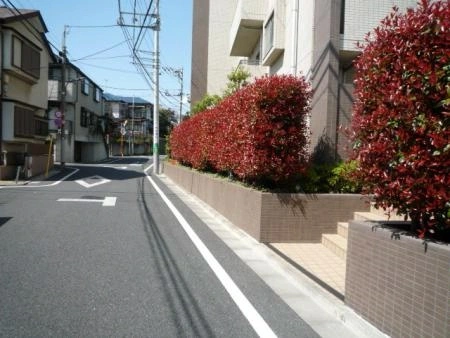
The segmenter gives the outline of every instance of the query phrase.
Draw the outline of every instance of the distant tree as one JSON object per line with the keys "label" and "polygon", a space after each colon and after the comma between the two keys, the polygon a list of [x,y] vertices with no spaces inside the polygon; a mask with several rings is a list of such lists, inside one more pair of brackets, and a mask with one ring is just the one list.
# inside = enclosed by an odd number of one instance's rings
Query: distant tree
{"label": "distant tree", "polygon": [[237,67],[228,74],[227,77],[229,81],[227,84],[227,87],[224,92],[223,97],[225,97],[229,96],[235,92],[248,84],[247,79],[250,77],[251,73],[247,71],[240,65]]}
{"label": "distant tree", "polygon": [[200,112],[215,106],[225,98],[229,96],[243,87],[248,84],[247,80],[251,74],[247,71],[243,69],[241,65],[233,70],[227,75],[228,81],[226,88],[224,91],[222,96],[215,94],[207,94],[199,101],[194,104],[189,115],[192,116]]}
{"label": "distant tree", "polygon": [[171,131],[174,124],[177,122],[176,118],[176,114],[174,110],[166,108],[161,108],[159,111],[159,120],[160,132],[159,134],[161,138],[165,138]]}
{"label": "distant tree", "polygon": [[190,117],[200,112],[213,107],[216,105],[220,102],[222,98],[218,95],[214,94],[215,95],[207,94],[201,99],[202,100],[196,102],[192,108],[190,113]]}

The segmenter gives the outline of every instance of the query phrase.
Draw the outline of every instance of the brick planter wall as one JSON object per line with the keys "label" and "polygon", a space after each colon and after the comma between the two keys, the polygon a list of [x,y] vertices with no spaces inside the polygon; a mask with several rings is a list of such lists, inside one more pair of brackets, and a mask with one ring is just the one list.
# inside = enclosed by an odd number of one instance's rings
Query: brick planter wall
{"label": "brick planter wall", "polygon": [[357,312],[382,331],[393,337],[450,337],[450,249],[449,245],[433,243],[429,242],[426,251],[422,240],[405,235],[400,235],[400,239],[391,238],[392,230],[379,228],[372,229],[374,223],[359,221],[351,221],[349,227],[347,257],[346,288],[345,302]]}
{"label": "brick planter wall", "polygon": [[180,166],[164,162],[163,169],[165,174],[184,189],[194,194],[215,209],[229,220],[260,242],[320,242],[322,233],[336,233],[336,226],[338,221],[347,221],[352,218],[354,211],[367,211],[370,207],[359,194],[317,194],[313,195],[297,194],[280,194],[257,191],[215,176],[203,173]]}

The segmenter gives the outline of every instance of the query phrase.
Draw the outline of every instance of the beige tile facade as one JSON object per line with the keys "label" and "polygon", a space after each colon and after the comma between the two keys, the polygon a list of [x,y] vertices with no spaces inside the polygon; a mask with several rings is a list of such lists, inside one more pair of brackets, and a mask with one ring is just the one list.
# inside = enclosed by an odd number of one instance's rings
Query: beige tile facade
{"label": "beige tile facade", "polygon": [[392,237],[392,230],[371,227],[377,223],[365,223],[360,221],[350,222],[348,241],[345,299],[347,304],[381,330],[392,337],[450,337],[450,249],[448,245],[429,242],[426,248],[423,240],[413,238],[402,234],[398,237]]}

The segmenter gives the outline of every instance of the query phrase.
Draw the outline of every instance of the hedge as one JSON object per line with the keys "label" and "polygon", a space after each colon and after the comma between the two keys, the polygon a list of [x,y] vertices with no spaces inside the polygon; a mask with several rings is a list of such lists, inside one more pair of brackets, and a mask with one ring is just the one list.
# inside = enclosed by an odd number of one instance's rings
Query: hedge
{"label": "hedge", "polygon": [[416,9],[410,9],[403,15],[396,8],[366,39],[366,44],[356,63],[355,100],[352,127],[353,132],[354,156],[359,162],[358,178],[362,180],[367,192],[374,194],[377,206],[384,208],[395,207],[400,214],[408,214],[419,231],[420,236],[450,227],[450,40],[450,10],[448,1],[438,1],[432,2],[423,0]]}
{"label": "hedge", "polygon": [[310,110],[311,88],[304,78],[285,75],[275,75],[261,78],[227,97],[214,107],[199,113],[177,126],[172,132],[170,138],[171,158],[197,169],[231,174],[244,181],[251,183],[277,182],[286,181],[306,170],[309,157],[309,135],[307,120]]}

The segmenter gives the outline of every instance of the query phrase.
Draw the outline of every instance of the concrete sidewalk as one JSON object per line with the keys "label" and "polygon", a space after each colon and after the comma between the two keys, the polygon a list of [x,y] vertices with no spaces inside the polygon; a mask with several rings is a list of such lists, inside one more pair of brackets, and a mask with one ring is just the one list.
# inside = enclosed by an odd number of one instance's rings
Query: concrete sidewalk
{"label": "concrete sidewalk", "polygon": [[15,186],[26,185],[32,182],[37,182],[50,179],[51,177],[56,175],[57,174],[61,171],[58,167],[55,167],[50,170],[49,169],[48,175],[44,174],[37,175],[30,178],[26,179],[21,178],[16,181],[17,180],[0,180],[0,186]]}

